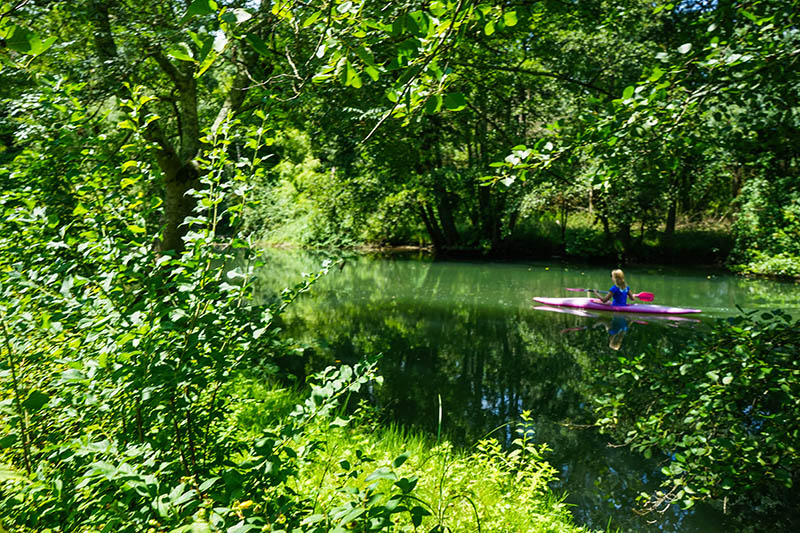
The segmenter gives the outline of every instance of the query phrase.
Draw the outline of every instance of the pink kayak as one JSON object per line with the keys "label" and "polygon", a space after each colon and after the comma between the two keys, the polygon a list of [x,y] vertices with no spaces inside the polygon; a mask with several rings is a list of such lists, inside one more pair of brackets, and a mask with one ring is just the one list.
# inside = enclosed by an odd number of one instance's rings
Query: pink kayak
{"label": "pink kayak", "polygon": [[703,312],[699,309],[682,308],[667,306],[647,304],[635,304],[624,306],[616,306],[600,303],[597,299],[584,297],[570,298],[552,298],[534,297],[533,300],[539,303],[557,307],[564,307],[605,311],[650,314],[685,314],[698,313]]}

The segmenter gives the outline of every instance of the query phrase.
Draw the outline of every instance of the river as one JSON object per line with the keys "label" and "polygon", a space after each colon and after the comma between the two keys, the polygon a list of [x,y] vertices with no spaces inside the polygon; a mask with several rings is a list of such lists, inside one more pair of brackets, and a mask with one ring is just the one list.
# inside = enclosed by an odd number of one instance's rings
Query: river
{"label": "river", "polygon": [[537,309],[533,296],[572,297],[565,287],[609,289],[610,269],[554,262],[478,262],[433,260],[421,254],[381,256],[353,255],[334,257],[321,253],[269,250],[265,266],[259,271],[261,298],[266,299],[298,281],[300,272],[318,271],[324,258],[337,260],[330,272],[289,307],[282,324],[287,334],[306,349],[306,366],[355,362],[364,355],[383,354],[379,366],[385,382],[372,399],[392,421],[435,434],[440,428],[452,441],[467,446],[490,434],[502,441],[510,437],[509,424],[515,423],[524,409],[532,413],[536,440],[552,448],[545,458],[560,472],[553,489],[566,494],[577,522],[597,529],[618,528],[623,531],[722,532],[742,525],[713,505],[699,505],[686,512],[674,504],[664,514],[640,516],[634,512],[638,494],[658,487],[661,465],[656,457],[647,460],[594,429],[591,407],[593,399],[593,362],[600,358],[623,356],[655,346],[676,352],[693,337],[706,333],[713,322],[749,310],[779,308],[800,317],[800,284],[747,279],[716,271],[634,266],[625,269],[628,283],[636,291],[654,292],[656,304],[700,308],[704,312],[684,321],[642,316],[583,316]]}

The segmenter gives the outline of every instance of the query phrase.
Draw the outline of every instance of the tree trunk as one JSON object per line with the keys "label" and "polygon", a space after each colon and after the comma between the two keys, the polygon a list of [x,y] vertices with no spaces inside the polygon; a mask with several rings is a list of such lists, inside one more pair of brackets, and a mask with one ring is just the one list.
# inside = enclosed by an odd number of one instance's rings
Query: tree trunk
{"label": "tree trunk", "polygon": [[117,48],[113,36],[110,23],[109,14],[108,2],[100,0],[91,0],[89,13],[94,25],[93,40],[98,57],[103,65],[107,67],[107,63],[117,59]]}
{"label": "tree trunk", "polygon": [[435,250],[439,251],[443,250],[444,244],[444,239],[442,231],[439,226],[437,219],[436,219],[432,209],[426,204],[419,205],[419,212]]}
{"label": "tree trunk", "polygon": [[199,178],[200,174],[195,162],[191,161],[180,167],[174,174],[165,174],[164,223],[164,227],[159,247],[161,251],[173,250],[178,253],[184,249],[183,238],[188,230],[184,223],[185,218],[191,215],[196,204],[195,198],[186,195],[189,190],[200,186]]}
{"label": "tree trunk", "polygon": [[454,246],[458,244],[460,240],[458,232],[454,221],[453,212],[453,207],[452,194],[439,185],[435,185],[434,190],[438,201],[437,210],[441,224],[444,239],[447,246]]}
{"label": "tree trunk", "polygon": [[673,199],[670,204],[667,216],[665,234],[668,238],[672,238],[674,236],[676,223],[677,205],[677,200]]}
{"label": "tree trunk", "polygon": [[567,245],[566,238],[566,234],[568,218],[568,206],[566,200],[562,199],[561,214],[560,220],[561,232],[561,253],[566,254]]}
{"label": "tree trunk", "polygon": [[628,221],[624,223],[619,223],[618,226],[619,230],[618,232],[619,236],[623,243],[624,247],[624,251],[626,252],[630,249],[631,237],[631,225]]}
{"label": "tree trunk", "polygon": [[[184,223],[185,218],[192,215],[196,204],[194,198],[187,196],[187,191],[199,188],[200,170],[195,160],[202,152],[200,116],[198,106],[196,64],[182,61],[172,62],[156,42],[148,42],[137,52],[141,58],[152,58],[171,81],[176,99],[173,117],[177,126],[177,137],[165,133],[158,121],[150,124],[144,134],[148,140],[157,144],[156,161],[164,176],[163,231],[158,245],[159,251],[183,251],[183,237],[189,228]],[[98,57],[104,66],[126,59],[120,56],[113,35],[109,10],[116,4],[105,0],[91,0],[94,28],[94,45]],[[232,61],[236,74],[212,125],[214,134],[227,117],[239,109],[244,101],[249,80],[245,72],[247,61],[240,50],[233,50],[237,57]],[[106,77],[113,80],[113,70],[106,68]],[[108,86],[119,86],[119,83],[109,83]],[[139,61],[140,57],[134,57],[131,61]]]}

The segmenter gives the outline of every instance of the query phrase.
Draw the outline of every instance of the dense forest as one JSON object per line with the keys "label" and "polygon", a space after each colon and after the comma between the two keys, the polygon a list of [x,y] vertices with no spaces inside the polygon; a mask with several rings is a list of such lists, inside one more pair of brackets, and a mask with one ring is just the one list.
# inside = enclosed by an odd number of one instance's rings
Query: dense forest
{"label": "dense forest", "polygon": [[[100,152],[118,162],[133,133],[118,104],[135,90],[146,99],[143,139],[155,147],[151,163],[158,178],[149,182],[147,196],[162,198],[165,213],[147,220],[152,227],[164,224],[163,249],[181,247],[179,224],[193,207],[182,196],[198,179],[203,132],[218,129],[229,115],[262,139],[248,183],[254,189],[245,206],[245,227],[264,242],[324,246],[425,244],[441,252],[478,251],[488,255],[575,256],[584,258],[723,263],[736,271],[783,276],[798,276],[798,151],[798,40],[795,2],[541,2],[514,4],[433,3],[384,6],[357,2],[308,6],[195,2],[130,6],[125,2],[26,2],[6,7],[1,158],[19,164],[47,142],[65,151],[102,138]],[[232,139],[231,152],[242,158],[247,140]],[[68,196],[63,170],[50,187]]]}
{"label": "dense forest", "polygon": [[[582,530],[547,484],[557,475],[529,438],[527,414],[506,444],[485,440],[475,450],[457,451],[440,441],[382,447],[347,399],[379,381],[374,361],[330,367],[298,390],[270,388],[283,360],[293,349],[276,325],[284,312],[331,264],[265,302],[254,301],[263,247],[274,244],[316,247],[423,246],[447,254],[720,265],[738,273],[797,279],[800,274],[800,37],[798,0],[542,0],[530,2],[453,0],[378,2],[367,0],[18,0],[0,2],[0,319],[0,531],[437,531]],[[756,472],[726,471],[705,455],[691,478],[691,453],[674,469],[674,502],[727,498],[731,486],[755,490],[764,479],[790,488],[798,479],[796,399],[799,395],[792,318],[778,313],[762,323],[750,317],[708,339],[720,361],[747,351],[757,384],[775,394],[755,397],[783,434],[763,436],[771,454],[762,456],[755,430],[742,437]],[[645,436],[645,427],[633,425],[631,441],[642,450],[675,446],[675,435]],[[633,401],[604,403],[597,415],[615,420]],[[631,385],[625,372],[615,377],[632,398],[657,374]],[[660,425],[676,407],[666,402],[649,423]],[[714,372],[699,363],[679,370],[679,376]],[[673,398],[672,381],[661,384],[666,398]]]}

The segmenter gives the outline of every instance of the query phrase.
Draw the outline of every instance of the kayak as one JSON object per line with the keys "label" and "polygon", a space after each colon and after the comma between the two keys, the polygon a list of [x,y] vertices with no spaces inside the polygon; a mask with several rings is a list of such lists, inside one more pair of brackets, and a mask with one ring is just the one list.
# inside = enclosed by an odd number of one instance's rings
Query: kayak
{"label": "kayak", "polygon": [[649,314],[662,314],[673,315],[698,313],[703,312],[699,309],[681,308],[668,306],[648,304],[637,304],[622,306],[616,306],[600,303],[597,299],[581,297],[575,298],[555,298],[533,297],[534,301],[551,306],[604,311]]}

